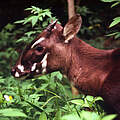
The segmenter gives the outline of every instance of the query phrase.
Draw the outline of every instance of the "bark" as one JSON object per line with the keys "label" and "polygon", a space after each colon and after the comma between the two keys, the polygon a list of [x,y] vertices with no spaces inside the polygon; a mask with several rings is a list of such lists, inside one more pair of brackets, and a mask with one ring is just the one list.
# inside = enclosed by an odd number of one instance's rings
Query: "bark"
{"label": "bark", "polygon": [[75,15],[75,11],[74,0],[67,0],[68,4],[68,16],[69,20],[71,17]]}
{"label": "bark", "polygon": [[[67,0],[68,4],[68,17],[69,19],[75,15],[75,9],[74,0]],[[73,97],[79,95],[79,90],[78,92],[77,88],[74,87],[74,84],[73,86],[71,82],[71,88]],[[79,3],[78,2],[78,4],[79,4]]]}

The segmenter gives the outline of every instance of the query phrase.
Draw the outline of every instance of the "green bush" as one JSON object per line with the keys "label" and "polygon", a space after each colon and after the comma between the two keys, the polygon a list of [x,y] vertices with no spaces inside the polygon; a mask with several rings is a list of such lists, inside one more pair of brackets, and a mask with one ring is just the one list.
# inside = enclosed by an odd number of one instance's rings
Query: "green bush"
{"label": "green bush", "polygon": [[[101,0],[102,2],[113,3],[111,6],[112,7],[114,7],[120,4],[120,1],[118,0]],[[118,16],[119,17],[115,17],[112,22],[109,26],[109,28],[113,27],[120,23],[120,17]],[[115,40],[116,39],[120,38],[120,32],[118,30],[114,30],[116,31],[112,33],[107,35],[108,36],[114,36]]]}

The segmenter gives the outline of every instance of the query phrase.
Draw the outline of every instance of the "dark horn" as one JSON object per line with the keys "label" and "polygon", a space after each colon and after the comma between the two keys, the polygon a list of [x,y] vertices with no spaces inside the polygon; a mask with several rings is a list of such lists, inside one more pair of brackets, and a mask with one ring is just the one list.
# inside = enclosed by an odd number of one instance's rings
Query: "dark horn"
{"label": "dark horn", "polygon": [[47,28],[47,32],[48,30],[49,32],[53,29],[57,22],[57,20],[53,21]]}

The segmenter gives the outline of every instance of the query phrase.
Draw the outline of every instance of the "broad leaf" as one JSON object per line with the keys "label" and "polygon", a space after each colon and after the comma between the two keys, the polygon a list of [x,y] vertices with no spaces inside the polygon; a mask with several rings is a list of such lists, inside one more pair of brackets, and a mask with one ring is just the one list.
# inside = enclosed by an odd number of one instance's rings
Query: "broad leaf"
{"label": "broad leaf", "polygon": [[116,2],[110,7],[118,6],[116,5],[120,4],[120,1]]}
{"label": "broad leaf", "polygon": [[114,18],[112,23],[111,23],[109,27],[112,27],[116,25],[120,22],[120,17],[115,17],[117,18]]}
{"label": "broad leaf", "polygon": [[20,111],[22,110],[9,108],[7,109],[1,109],[0,112],[0,116],[4,116],[13,117],[26,117],[28,116],[24,113]]}
{"label": "broad leaf", "polygon": [[119,0],[100,0],[103,2],[114,2]]}
{"label": "broad leaf", "polygon": [[85,102],[81,99],[74,99],[76,100],[72,100],[69,102],[73,103],[77,105],[83,105],[84,103]]}
{"label": "broad leaf", "polygon": [[101,119],[104,120],[114,120],[112,119],[116,118],[117,115],[113,114],[114,115],[108,115]]}
{"label": "broad leaf", "polygon": [[43,112],[42,112],[39,118],[39,120],[47,120],[47,117],[45,113]]}
{"label": "broad leaf", "polygon": [[77,113],[70,113],[72,114],[65,115],[59,120],[80,120],[80,118]]}
{"label": "broad leaf", "polygon": [[59,109],[56,113],[54,120],[60,120],[61,118],[61,111]]}
{"label": "broad leaf", "polygon": [[32,27],[34,27],[38,21],[38,16],[33,16],[32,19]]}

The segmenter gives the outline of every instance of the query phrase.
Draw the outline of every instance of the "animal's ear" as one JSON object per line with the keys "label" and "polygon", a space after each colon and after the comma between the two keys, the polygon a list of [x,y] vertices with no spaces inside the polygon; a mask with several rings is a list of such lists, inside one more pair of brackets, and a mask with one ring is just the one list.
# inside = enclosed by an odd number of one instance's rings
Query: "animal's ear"
{"label": "animal's ear", "polygon": [[78,14],[77,14],[71,18],[65,26],[63,32],[63,34],[65,38],[65,43],[68,43],[69,41],[70,40],[77,34],[80,29],[82,23],[82,19],[80,15]]}

